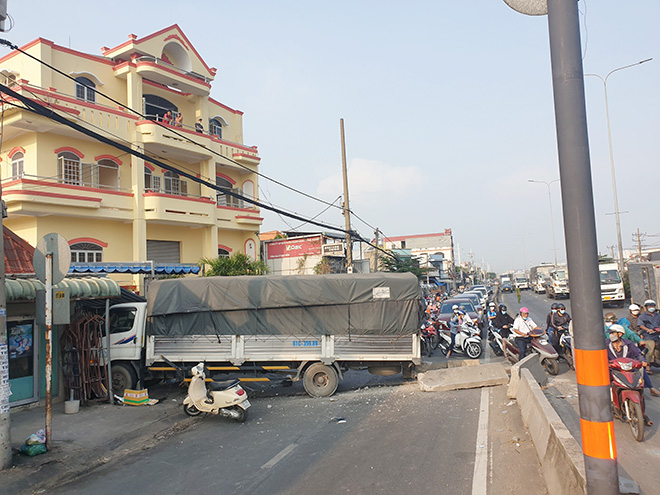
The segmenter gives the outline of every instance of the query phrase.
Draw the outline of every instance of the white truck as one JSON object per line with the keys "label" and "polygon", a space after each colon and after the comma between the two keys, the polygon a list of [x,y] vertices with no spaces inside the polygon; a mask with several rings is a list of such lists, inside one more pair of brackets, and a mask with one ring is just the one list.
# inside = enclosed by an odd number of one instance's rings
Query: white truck
{"label": "white truck", "polygon": [[514,283],[515,287],[521,290],[525,290],[529,289],[529,282],[525,273],[521,272],[513,274]]}
{"label": "white truck", "polygon": [[624,285],[620,275],[617,263],[611,262],[606,262],[604,263],[599,263],[599,268],[602,300],[604,304],[614,304],[620,307],[624,307],[625,296]]}
{"label": "white truck", "polygon": [[549,275],[545,282],[546,297],[556,299],[563,297],[568,298],[570,293],[568,271],[565,266],[558,266],[552,268],[549,273]]}
{"label": "white truck", "polygon": [[350,369],[367,369],[374,374],[411,376],[415,365],[422,363],[419,330],[424,308],[417,277],[409,273],[381,273],[370,274],[216,277],[195,277],[157,281],[150,284],[147,302],[118,304],[110,308],[110,354],[114,392],[136,386],[138,380],[173,378],[186,378],[180,373],[203,361],[211,372],[220,375],[231,373],[246,381],[302,380],[305,389],[310,396],[323,397],[332,395],[344,373]]}
{"label": "white truck", "polygon": [[545,286],[546,278],[548,278],[551,270],[554,268],[554,264],[548,263],[542,263],[539,265],[537,265],[530,268],[530,276],[529,278],[532,291],[540,294],[546,292]]}

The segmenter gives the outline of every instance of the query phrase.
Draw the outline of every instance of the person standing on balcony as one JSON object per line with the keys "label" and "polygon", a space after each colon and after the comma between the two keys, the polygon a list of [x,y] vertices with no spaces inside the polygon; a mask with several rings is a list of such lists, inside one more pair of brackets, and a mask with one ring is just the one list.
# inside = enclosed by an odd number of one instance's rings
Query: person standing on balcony
{"label": "person standing on balcony", "polygon": [[204,131],[202,120],[200,117],[195,124],[195,128],[196,132],[201,133],[205,132]]}
{"label": "person standing on balcony", "polygon": [[183,127],[183,118],[181,112],[177,113],[175,120],[175,125],[178,127]]}
{"label": "person standing on balcony", "polygon": [[169,110],[167,110],[163,117],[163,123],[170,125],[172,125],[173,121],[173,119],[172,112]]}

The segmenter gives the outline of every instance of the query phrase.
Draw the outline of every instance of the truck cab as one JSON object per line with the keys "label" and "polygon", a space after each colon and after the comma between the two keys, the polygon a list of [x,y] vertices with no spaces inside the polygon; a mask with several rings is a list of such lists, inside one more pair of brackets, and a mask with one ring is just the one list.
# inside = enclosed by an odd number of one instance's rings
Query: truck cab
{"label": "truck cab", "polygon": [[145,339],[146,307],[146,302],[135,302],[114,305],[110,309],[109,327],[110,333],[110,354],[113,391],[120,391],[134,386],[139,376],[139,364]]}
{"label": "truck cab", "polygon": [[569,293],[568,274],[566,268],[558,268],[550,271],[549,276],[546,280],[546,297],[556,299],[562,297],[569,298]]}
{"label": "truck cab", "polygon": [[600,263],[599,268],[602,300],[604,304],[614,304],[620,307],[624,307],[625,295],[624,286],[616,263]]}

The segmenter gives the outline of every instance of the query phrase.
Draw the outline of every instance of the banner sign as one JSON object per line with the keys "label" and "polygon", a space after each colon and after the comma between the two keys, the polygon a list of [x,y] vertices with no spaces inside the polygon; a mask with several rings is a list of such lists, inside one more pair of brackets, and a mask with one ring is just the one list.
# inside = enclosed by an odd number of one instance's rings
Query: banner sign
{"label": "banner sign", "polygon": [[279,259],[284,258],[299,257],[307,255],[321,255],[322,236],[315,236],[303,238],[279,240],[267,243],[267,259]]}

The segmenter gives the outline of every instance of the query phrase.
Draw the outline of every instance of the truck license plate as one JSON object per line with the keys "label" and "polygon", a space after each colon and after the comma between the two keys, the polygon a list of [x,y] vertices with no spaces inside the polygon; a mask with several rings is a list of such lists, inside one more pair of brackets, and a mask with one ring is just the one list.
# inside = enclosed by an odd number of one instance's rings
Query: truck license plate
{"label": "truck license plate", "polygon": [[604,296],[605,301],[606,300],[609,300],[613,297],[609,296]]}
{"label": "truck license plate", "polygon": [[245,410],[247,410],[251,405],[249,401],[249,400],[246,399],[246,400],[239,404],[238,405]]}

